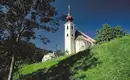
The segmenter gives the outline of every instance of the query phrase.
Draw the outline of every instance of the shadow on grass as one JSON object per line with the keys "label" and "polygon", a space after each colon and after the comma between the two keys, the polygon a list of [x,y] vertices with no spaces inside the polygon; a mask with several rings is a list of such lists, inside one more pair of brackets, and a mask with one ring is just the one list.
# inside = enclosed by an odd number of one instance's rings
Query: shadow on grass
{"label": "shadow on grass", "polygon": [[[89,52],[91,51],[89,49],[84,51],[83,51],[73,55],[69,57],[64,60],[60,61],[58,64],[51,67],[47,70],[43,69],[37,71],[31,74],[25,75],[27,76],[21,77],[23,78],[19,80],[70,80],[69,78],[72,74],[71,70],[70,70],[73,66],[74,68],[74,69],[78,70],[79,69],[86,70],[97,65],[99,62],[97,58],[93,57],[93,54]],[[75,66],[73,65],[78,64],[79,64],[79,65],[75,67]]]}

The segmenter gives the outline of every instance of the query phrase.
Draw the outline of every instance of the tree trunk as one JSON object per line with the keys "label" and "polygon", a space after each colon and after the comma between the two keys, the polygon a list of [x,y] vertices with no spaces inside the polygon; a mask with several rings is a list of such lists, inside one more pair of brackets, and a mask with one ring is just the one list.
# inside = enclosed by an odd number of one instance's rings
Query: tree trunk
{"label": "tree trunk", "polygon": [[14,56],[12,56],[12,60],[10,66],[9,75],[8,76],[8,80],[12,80],[13,73],[14,61]]}

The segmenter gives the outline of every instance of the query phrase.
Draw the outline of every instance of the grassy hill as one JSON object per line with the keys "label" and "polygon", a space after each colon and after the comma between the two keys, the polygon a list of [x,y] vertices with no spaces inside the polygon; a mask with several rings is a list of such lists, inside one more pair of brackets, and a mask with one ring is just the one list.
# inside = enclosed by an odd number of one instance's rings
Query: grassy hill
{"label": "grassy hill", "polygon": [[13,80],[17,80],[19,76],[20,77],[24,77],[24,75],[32,74],[32,73],[37,71],[41,69],[45,69],[43,70],[47,69],[46,70],[50,68],[52,66],[57,64],[62,60],[63,60],[68,57],[70,56],[63,56],[61,57],[60,57],[56,59],[49,60],[45,62],[42,62],[29,65],[25,64],[26,65],[21,65],[18,70],[18,71],[14,73]]}
{"label": "grassy hill", "polygon": [[[72,67],[73,71],[77,73],[78,74],[75,74],[71,76],[72,80],[130,80],[130,57],[129,59],[130,55],[130,36],[125,36],[125,37],[113,40],[111,42],[105,43],[101,45],[95,46],[92,50],[91,52],[95,55],[93,56],[96,57],[100,63],[95,67],[91,68],[87,70],[81,69],[82,68],[76,69],[75,66],[78,67],[76,66],[82,67],[83,66],[87,64],[84,64],[79,66],[79,64],[75,63],[74,67]],[[80,62],[83,63],[84,59],[83,61]]]}
{"label": "grassy hill", "polygon": [[88,50],[81,52],[77,53],[77,54],[66,57],[64,57],[54,60],[48,61],[44,63],[39,63],[25,66],[20,69],[19,70],[22,75],[23,75],[20,80],[22,79],[27,80],[70,80],[68,79],[73,80],[130,80],[130,36],[124,36],[126,37],[116,39],[111,41],[112,42],[108,42],[101,45],[98,45],[94,46],[92,50]]}

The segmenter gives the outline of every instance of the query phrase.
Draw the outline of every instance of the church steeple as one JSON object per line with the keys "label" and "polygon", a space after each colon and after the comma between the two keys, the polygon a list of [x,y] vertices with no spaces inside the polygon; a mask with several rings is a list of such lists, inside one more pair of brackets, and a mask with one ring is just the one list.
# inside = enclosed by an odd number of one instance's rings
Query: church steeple
{"label": "church steeple", "polygon": [[68,5],[68,16],[66,18],[67,21],[69,22],[73,21],[73,19],[70,12],[70,5]]}
{"label": "church steeple", "polygon": [[70,16],[70,5],[68,5],[68,16]]}
{"label": "church steeple", "polygon": [[75,39],[74,41],[75,37],[75,29],[74,25],[72,21],[73,20],[70,13],[70,6],[68,6],[68,16],[66,18],[67,22],[64,24],[65,28],[65,32],[64,30],[65,34],[64,32],[65,46],[65,50],[66,54],[71,54],[75,53],[76,49],[75,51]]}

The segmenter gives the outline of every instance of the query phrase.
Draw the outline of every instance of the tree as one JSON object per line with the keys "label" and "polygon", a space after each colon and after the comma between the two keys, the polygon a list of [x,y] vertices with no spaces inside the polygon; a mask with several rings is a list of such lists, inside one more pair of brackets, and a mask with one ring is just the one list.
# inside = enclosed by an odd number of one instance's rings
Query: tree
{"label": "tree", "polygon": [[[30,40],[38,38],[38,39],[42,40],[44,44],[50,42],[44,35],[40,34],[38,34],[37,36],[36,31],[42,30],[43,31],[45,30],[50,32],[54,32],[58,30],[59,22],[64,19],[64,16],[60,17],[56,17],[57,13],[54,6],[51,5],[52,2],[54,2],[54,0],[0,0],[0,19],[1,17],[0,24],[0,40],[4,40],[7,41],[6,48],[6,54],[4,54],[12,57],[11,67],[10,68],[10,72],[8,80],[11,80],[13,71],[14,65],[13,65],[19,56],[23,56],[19,49],[17,49],[20,42],[23,41],[29,42]],[[5,49],[5,46],[2,47],[4,47],[3,50]]]}
{"label": "tree", "polygon": [[[35,52],[35,48],[36,48],[34,44],[23,41],[20,42],[16,44],[18,45],[15,45],[15,49],[13,51],[17,54],[15,56],[14,71],[13,69],[14,73],[17,69],[19,65],[25,63],[23,64],[28,64],[32,63],[32,58],[31,58]],[[6,41],[1,41],[0,56],[0,74],[3,74],[1,75],[0,75],[0,79],[3,80],[8,80],[6,79],[5,79],[8,74],[9,73],[7,73],[9,69],[10,63],[12,57],[11,54],[8,53],[10,52],[9,49],[11,47],[8,46],[10,42],[9,43],[6,39]],[[12,60],[14,61],[13,58]]]}
{"label": "tree", "polygon": [[125,33],[124,30],[120,27],[122,26],[111,27],[107,24],[103,24],[103,28],[102,28],[98,30],[97,29],[96,38],[97,43],[101,43],[109,41],[115,38],[122,37],[126,35],[126,31]]}

